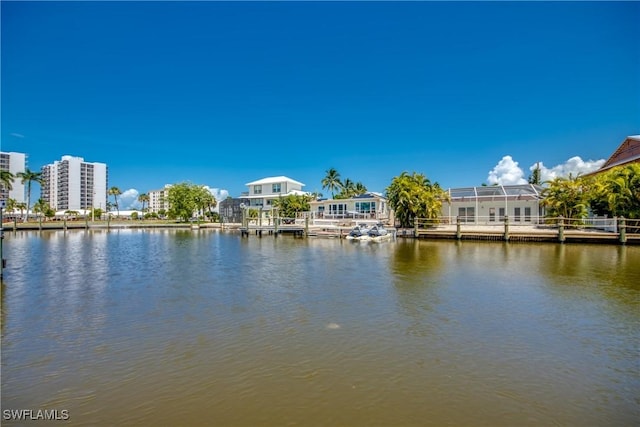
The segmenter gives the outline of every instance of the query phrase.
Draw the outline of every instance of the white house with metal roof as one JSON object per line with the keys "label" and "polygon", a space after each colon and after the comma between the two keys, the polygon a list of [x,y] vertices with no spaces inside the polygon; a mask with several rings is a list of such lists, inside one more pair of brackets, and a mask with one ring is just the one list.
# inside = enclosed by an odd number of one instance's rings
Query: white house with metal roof
{"label": "white house with metal roof", "polygon": [[313,219],[367,219],[379,221],[385,221],[389,219],[390,215],[390,210],[387,199],[381,193],[367,192],[347,199],[321,199],[310,202],[311,214]]}
{"label": "white house with metal roof", "polygon": [[277,199],[282,196],[295,195],[305,195],[309,194],[301,189],[305,184],[284,176],[266,177],[265,178],[245,184],[249,190],[247,195],[242,194],[242,199],[249,199],[249,207],[265,209],[271,209],[273,200]]}
{"label": "white house with metal roof", "polygon": [[455,222],[458,216],[462,222],[473,223],[482,223],[503,222],[506,215],[511,223],[535,223],[544,217],[544,210],[540,203],[543,198],[541,194],[543,189],[540,185],[525,184],[523,185],[502,185],[456,188],[447,190],[452,201],[443,203],[442,216],[448,218],[450,222]]}

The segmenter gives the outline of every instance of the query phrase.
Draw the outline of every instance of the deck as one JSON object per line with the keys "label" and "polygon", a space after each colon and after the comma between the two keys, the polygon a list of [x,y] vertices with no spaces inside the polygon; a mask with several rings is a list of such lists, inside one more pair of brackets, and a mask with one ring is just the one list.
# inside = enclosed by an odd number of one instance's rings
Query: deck
{"label": "deck", "polygon": [[503,225],[496,226],[464,225],[458,228],[454,225],[440,225],[436,226],[414,229],[403,229],[398,232],[398,237],[412,237],[430,239],[484,240],[495,241],[528,242],[552,242],[585,243],[640,244],[640,235],[627,233],[623,236],[618,232],[610,232],[593,229],[560,229],[556,227],[543,227],[530,225],[526,226],[510,226],[506,231]]}
{"label": "deck", "polygon": [[249,234],[254,234],[257,236],[262,237],[263,234],[268,235],[274,235],[276,238],[279,234],[286,233],[292,234],[295,236],[304,236],[306,230],[305,226],[294,224],[282,224],[277,227],[273,225],[250,225],[239,228],[242,237],[251,235]]}

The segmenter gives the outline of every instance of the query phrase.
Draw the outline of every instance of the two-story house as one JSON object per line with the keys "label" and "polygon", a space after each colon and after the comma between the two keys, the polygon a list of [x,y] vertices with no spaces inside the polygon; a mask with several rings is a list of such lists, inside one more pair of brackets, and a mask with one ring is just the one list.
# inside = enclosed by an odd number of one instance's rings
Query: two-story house
{"label": "two-story house", "polygon": [[275,177],[269,177],[265,178],[245,184],[248,188],[248,194],[241,197],[244,199],[248,199],[250,208],[259,208],[265,210],[271,209],[273,200],[277,199],[281,196],[286,196],[291,194],[300,195],[309,194],[301,189],[305,184],[294,180],[285,176],[277,176]]}

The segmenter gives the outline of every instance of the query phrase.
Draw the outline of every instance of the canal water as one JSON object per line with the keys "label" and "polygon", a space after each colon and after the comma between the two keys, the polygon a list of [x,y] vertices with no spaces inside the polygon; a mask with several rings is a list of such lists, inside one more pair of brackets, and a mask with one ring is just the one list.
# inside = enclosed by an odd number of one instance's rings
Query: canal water
{"label": "canal water", "polygon": [[635,426],[640,416],[640,246],[577,245],[401,240],[377,244],[332,239],[260,238],[209,230],[115,230],[5,233],[4,248],[8,264],[2,289],[2,395],[3,425],[25,425],[25,421],[8,421],[7,410],[48,410],[67,411],[71,425],[300,426]]}

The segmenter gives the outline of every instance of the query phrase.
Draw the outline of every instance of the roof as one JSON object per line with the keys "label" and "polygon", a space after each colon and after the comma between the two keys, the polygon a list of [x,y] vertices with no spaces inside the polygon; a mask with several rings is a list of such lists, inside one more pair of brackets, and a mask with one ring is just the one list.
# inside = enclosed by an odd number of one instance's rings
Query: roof
{"label": "roof", "polygon": [[265,178],[245,184],[247,186],[257,185],[270,184],[277,183],[288,182],[302,186],[306,185],[285,176],[276,176],[274,177],[269,177]]}
{"label": "roof", "polygon": [[321,204],[328,201],[338,203],[343,203],[350,200],[363,200],[382,199],[386,201],[386,197],[380,193],[376,192],[367,192],[362,194],[354,196],[350,198],[344,199],[336,199],[322,198],[314,200],[309,203],[317,203]]}
{"label": "roof", "polygon": [[599,172],[617,166],[640,161],[640,135],[634,135],[632,136],[628,136],[598,171]]}
{"label": "roof", "polygon": [[308,195],[309,193],[304,191],[298,190],[290,190],[286,195],[286,196],[291,195]]}
{"label": "roof", "polygon": [[352,197],[352,199],[363,199],[382,198],[386,198],[381,193],[373,192],[365,192],[365,193],[358,195]]}
{"label": "roof", "polygon": [[[244,195],[240,198],[245,199],[272,199],[281,197],[285,197],[291,195],[309,195],[309,193],[304,191],[294,189],[285,194],[279,193],[281,194],[266,194],[248,195]],[[249,185],[254,185],[254,184],[246,184]],[[260,184],[255,184],[256,185]]]}
{"label": "roof", "polygon": [[521,185],[500,185],[473,187],[457,188],[449,189],[448,191],[452,199],[471,198],[492,198],[496,197],[500,198],[511,197],[522,197],[541,198],[540,194],[543,189],[541,186],[532,184],[525,184]]}

